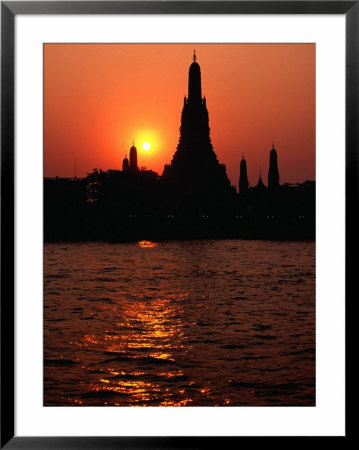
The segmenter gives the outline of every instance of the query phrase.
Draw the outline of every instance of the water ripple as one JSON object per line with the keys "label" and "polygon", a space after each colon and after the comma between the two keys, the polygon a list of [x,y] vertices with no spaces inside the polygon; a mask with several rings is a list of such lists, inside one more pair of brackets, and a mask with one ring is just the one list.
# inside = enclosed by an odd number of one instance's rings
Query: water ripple
{"label": "water ripple", "polygon": [[315,405],[315,242],[209,241],[155,242],[145,241],[135,244],[82,243],[78,244],[45,244],[44,315],[44,405],[183,406],[214,406]]}

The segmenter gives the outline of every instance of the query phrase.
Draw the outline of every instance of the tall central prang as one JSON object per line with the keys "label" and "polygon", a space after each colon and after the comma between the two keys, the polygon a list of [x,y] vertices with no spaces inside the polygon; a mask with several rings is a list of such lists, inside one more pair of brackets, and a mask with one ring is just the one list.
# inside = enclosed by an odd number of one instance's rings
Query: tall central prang
{"label": "tall central prang", "polygon": [[213,148],[210,137],[209,118],[206,103],[206,98],[202,97],[201,82],[201,72],[200,67],[196,60],[196,54],[194,51],[193,61],[189,69],[188,97],[184,97],[184,102],[181,119],[180,136],[177,149],[170,164],[165,166],[162,177],[174,190],[177,196],[186,198],[195,206],[199,208],[212,209],[225,200],[231,193],[231,187],[226,172],[225,165],[219,163]]}

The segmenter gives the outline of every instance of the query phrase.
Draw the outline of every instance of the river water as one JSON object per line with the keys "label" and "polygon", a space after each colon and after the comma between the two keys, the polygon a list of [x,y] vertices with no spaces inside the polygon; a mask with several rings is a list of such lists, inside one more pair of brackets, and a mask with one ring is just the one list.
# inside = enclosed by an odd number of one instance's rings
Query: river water
{"label": "river water", "polygon": [[284,242],[229,240],[143,242],[119,244],[99,243],[45,244],[44,268],[44,405],[195,406],[278,406],[315,405],[315,242]]}

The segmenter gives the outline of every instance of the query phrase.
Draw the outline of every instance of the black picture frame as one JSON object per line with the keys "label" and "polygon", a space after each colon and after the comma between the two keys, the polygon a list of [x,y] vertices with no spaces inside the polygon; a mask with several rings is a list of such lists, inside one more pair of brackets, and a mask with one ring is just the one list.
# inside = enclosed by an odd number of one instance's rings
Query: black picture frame
{"label": "black picture frame", "polygon": [[[354,276],[350,270],[354,259],[354,252],[357,247],[358,216],[357,218],[359,184],[358,180],[359,120],[359,1],[196,1],[1,1],[1,208],[1,439],[0,446],[9,449],[136,449],[191,449],[223,446],[232,447],[243,444],[243,440],[249,437],[165,437],[27,437],[14,435],[15,410],[14,403],[14,214],[14,49],[15,16],[19,14],[278,14],[336,14],[345,15],[346,21],[346,344],[346,435],[338,438],[345,439],[351,437],[352,420],[349,414],[351,378],[347,362],[349,341],[348,320],[350,316],[350,296],[354,289]],[[279,437],[284,446],[293,437]],[[261,442],[264,437],[257,437]]]}

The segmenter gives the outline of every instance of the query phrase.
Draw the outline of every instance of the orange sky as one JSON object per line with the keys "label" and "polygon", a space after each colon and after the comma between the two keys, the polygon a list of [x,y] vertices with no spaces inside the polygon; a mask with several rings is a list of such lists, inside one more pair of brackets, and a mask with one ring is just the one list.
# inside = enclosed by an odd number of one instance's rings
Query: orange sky
{"label": "orange sky", "polygon": [[[315,44],[45,44],[44,49],[44,142],[45,176],[74,177],[75,158],[77,162],[77,177],[83,177],[94,168],[121,169],[123,156],[128,155],[133,137],[138,151],[138,165],[162,173],[164,164],[170,162],[178,144],[180,121],[184,95],[187,95],[188,71],[195,47],[202,76],[202,95],[206,96],[213,147],[220,162],[226,164],[228,175],[233,185],[238,186],[239,168],[242,152],[246,157],[250,186],[257,183],[260,168],[266,185],[270,150],[274,139],[278,155],[280,182],[300,182],[315,178]],[[142,150],[141,146],[146,140],[153,146],[147,151]]]}

